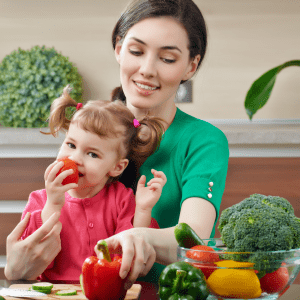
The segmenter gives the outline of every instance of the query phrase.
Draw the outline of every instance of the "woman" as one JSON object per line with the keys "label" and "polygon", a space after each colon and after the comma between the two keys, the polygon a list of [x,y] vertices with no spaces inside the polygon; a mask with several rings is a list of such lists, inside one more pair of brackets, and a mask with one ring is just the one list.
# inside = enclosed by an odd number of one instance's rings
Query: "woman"
{"label": "woman", "polygon": [[[179,222],[187,223],[203,238],[213,237],[215,224],[218,217],[221,200],[225,185],[229,155],[227,139],[222,132],[210,124],[187,115],[176,107],[174,101],[179,84],[189,80],[196,72],[204,58],[207,39],[205,22],[201,13],[196,5],[190,0],[165,1],[159,0],[141,0],[131,2],[117,23],[113,31],[112,40],[116,58],[120,66],[121,87],[116,89],[113,93],[113,99],[122,99],[134,114],[138,118],[148,114],[164,119],[169,124],[161,144],[159,150],[149,158],[140,169],[140,173],[147,176],[151,174],[151,166],[158,168],[166,173],[167,181],[160,199],[152,211],[152,215],[158,222],[161,230],[130,230],[108,239],[112,245],[121,244],[124,258],[127,262],[123,264],[121,271],[129,269],[132,255],[136,255],[132,272],[142,270],[144,275],[151,269],[153,258],[149,258],[147,252],[143,253],[139,238],[144,242],[148,242],[154,249],[156,253],[156,261],[165,265],[176,260],[176,251],[177,243],[174,237],[174,226]],[[144,280],[156,282],[164,266],[155,264]],[[131,278],[133,279],[139,274],[135,273]],[[129,246],[129,235],[132,240]],[[125,251],[132,251],[128,255]]]}
{"label": "woman", "polygon": [[[206,51],[207,36],[205,23],[202,14],[192,0],[137,0],[130,3],[118,21],[113,32],[113,44],[116,58],[120,66],[120,76],[122,88],[117,88],[113,93],[113,99],[123,99],[137,119],[148,114],[162,118],[169,124],[158,151],[146,160],[140,170],[141,175],[150,176],[151,168],[162,170],[167,175],[167,181],[160,199],[153,210],[152,215],[158,222],[161,229],[143,228],[133,228],[106,239],[111,252],[123,252],[123,259],[120,275],[124,279],[127,275],[127,289],[140,276],[147,275],[146,280],[157,282],[160,273],[164,266],[175,261],[177,244],[174,235],[174,226],[180,222],[188,223],[202,239],[214,236],[214,228],[218,217],[222,195],[225,187],[229,153],[227,139],[220,130],[208,123],[188,115],[177,108],[174,101],[179,84],[192,78],[202,62]],[[16,255],[24,247],[18,239],[18,235],[26,224],[25,220],[19,224],[8,240],[8,261],[7,274],[18,274],[17,269],[20,265],[14,264]],[[61,230],[56,216],[52,216],[45,224],[45,231],[41,231],[38,237],[29,236],[37,244],[39,240],[45,243],[41,236],[50,232],[50,238],[54,239]],[[33,250],[30,251],[26,248],[31,263],[38,260],[38,270],[42,269],[41,253],[34,258]],[[24,271],[21,278],[29,278]],[[32,275],[36,273],[30,269]]]}

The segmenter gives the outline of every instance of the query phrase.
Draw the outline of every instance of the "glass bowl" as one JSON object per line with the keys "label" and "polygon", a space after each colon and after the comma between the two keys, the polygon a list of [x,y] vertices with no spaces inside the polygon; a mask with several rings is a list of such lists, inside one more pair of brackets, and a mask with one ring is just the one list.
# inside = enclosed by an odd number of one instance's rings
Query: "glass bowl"
{"label": "glass bowl", "polygon": [[226,248],[221,239],[217,238],[204,240],[206,246],[212,247],[205,250],[193,250],[186,248],[178,247],[177,252],[177,260],[187,262],[200,269],[205,276],[208,287],[210,291],[210,295],[206,300],[237,299],[258,299],[271,300],[278,299],[290,286],[294,281],[300,270],[300,249],[294,249],[286,251],[252,252],[227,252]]}

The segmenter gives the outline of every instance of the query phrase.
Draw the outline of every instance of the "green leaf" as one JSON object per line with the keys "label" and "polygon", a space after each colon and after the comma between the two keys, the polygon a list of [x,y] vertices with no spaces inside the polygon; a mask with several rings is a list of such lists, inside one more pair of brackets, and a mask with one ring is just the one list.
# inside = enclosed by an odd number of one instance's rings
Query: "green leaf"
{"label": "green leaf", "polygon": [[285,63],[266,72],[253,83],[248,92],[246,96],[245,103],[244,103],[246,111],[251,121],[254,114],[261,108],[266,104],[270,96],[276,80],[277,74],[282,70],[287,67],[292,66],[300,66],[300,60],[293,60]]}

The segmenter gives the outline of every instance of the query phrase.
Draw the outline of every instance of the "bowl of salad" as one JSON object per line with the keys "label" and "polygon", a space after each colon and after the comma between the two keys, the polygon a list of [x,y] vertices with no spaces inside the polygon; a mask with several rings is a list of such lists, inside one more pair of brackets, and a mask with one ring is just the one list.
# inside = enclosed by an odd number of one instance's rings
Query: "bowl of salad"
{"label": "bowl of salad", "polygon": [[296,249],[272,251],[238,252],[228,251],[222,240],[218,238],[203,240],[203,245],[198,245],[188,248],[178,246],[177,253],[177,257],[178,261],[185,262],[201,271],[205,277],[205,281],[210,294],[206,299],[209,300],[234,299],[262,299],[269,300],[278,299],[290,286],[294,281],[300,270],[300,249]]}
{"label": "bowl of salad", "polygon": [[174,231],[178,246],[177,257],[179,261],[186,263],[198,269],[205,277],[205,282],[209,290],[210,296],[205,297],[209,299],[277,299],[285,292],[294,281],[300,271],[300,219],[295,215],[293,206],[288,200],[279,196],[269,196],[258,194],[253,194],[240,202],[223,210],[220,215],[218,229],[222,237],[202,240],[188,224],[179,222]]}

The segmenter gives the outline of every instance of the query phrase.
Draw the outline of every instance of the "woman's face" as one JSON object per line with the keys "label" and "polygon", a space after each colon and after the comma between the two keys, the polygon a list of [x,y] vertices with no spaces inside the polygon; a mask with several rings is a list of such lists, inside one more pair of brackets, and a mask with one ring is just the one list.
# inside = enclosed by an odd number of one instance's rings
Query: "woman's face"
{"label": "woman's face", "polygon": [[184,27],[174,19],[170,17],[158,17],[145,19],[137,23],[129,30],[122,43],[118,42],[115,51],[116,58],[120,66],[120,74],[122,87],[125,94],[128,106],[132,106],[138,109],[147,109],[163,108],[169,105],[174,105],[174,100],[179,85],[182,80],[186,80],[192,77],[197,68],[200,57],[200,54],[194,60],[190,60],[188,47],[189,43],[188,36]]}

